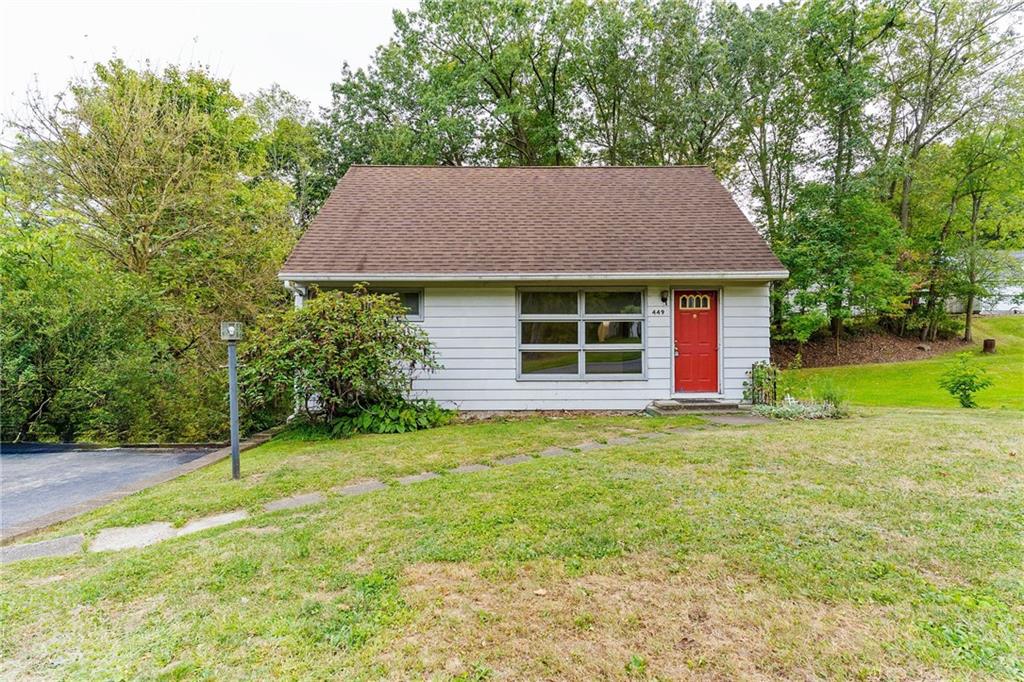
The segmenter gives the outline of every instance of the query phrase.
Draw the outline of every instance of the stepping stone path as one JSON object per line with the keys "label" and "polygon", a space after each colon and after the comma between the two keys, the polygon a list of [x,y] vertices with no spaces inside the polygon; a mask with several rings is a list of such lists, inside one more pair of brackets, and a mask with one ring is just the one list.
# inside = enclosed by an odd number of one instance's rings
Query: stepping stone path
{"label": "stepping stone path", "polygon": [[399,484],[403,485],[407,485],[432,479],[439,477],[439,474],[432,472],[425,472],[407,476],[396,479]]}
{"label": "stepping stone path", "polygon": [[59,537],[54,539],[0,548],[0,565],[27,559],[68,556],[80,552],[84,543],[84,535],[78,535]]}
{"label": "stepping stone path", "polygon": [[511,465],[529,461],[533,458],[528,455],[515,455],[495,460],[495,464],[503,466]]}
{"label": "stepping stone path", "polygon": [[198,519],[191,521],[177,531],[176,536],[182,536],[247,519],[250,514],[244,510],[237,511],[229,512]]}
{"label": "stepping stone path", "polygon": [[263,509],[269,512],[281,510],[293,509],[320,503],[325,500],[324,494],[317,492],[302,494],[293,496],[269,502],[263,505]]}
{"label": "stepping stone path", "polygon": [[[177,530],[168,522],[157,522],[131,527],[102,528],[86,549],[91,552],[144,547],[165,540],[248,519],[251,515],[245,510],[237,510],[193,520]],[[0,564],[36,558],[69,556],[80,552],[85,544],[85,537],[81,534],[0,548]],[[556,457],[597,450],[618,445],[634,444],[643,439],[659,439],[675,435],[689,435],[699,427],[690,426],[673,428],[612,438],[605,443],[587,441],[568,448],[553,446],[538,453],[540,457]],[[324,502],[326,498],[320,491],[296,495],[266,503],[262,508],[268,512],[300,508]],[[729,414],[725,415],[707,415],[703,417],[708,423],[727,426],[741,426],[771,423],[770,419],[750,414]],[[387,485],[376,478],[333,488],[332,492],[345,496],[353,496],[385,489]],[[402,486],[438,478],[440,474],[429,471],[397,478],[396,482]],[[449,470],[451,474],[473,473],[488,470],[492,467],[482,464],[465,464]],[[495,464],[505,466],[531,461],[533,457],[526,455],[514,455],[495,460]],[[279,530],[276,526],[247,529],[251,532],[273,532]]]}
{"label": "stepping stone path", "polygon": [[450,470],[449,473],[457,474],[478,472],[488,470],[492,467],[481,464],[467,464],[465,465],[461,465]]}
{"label": "stepping stone path", "polygon": [[334,488],[331,490],[339,494],[349,496],[367,493],[387,488],[387,486],[379,480],[371,480]]}
{"label": "stepping stone path", "polygon": [[170,523],[164,522],[154,522],[147,524],[131,527],[116,527],[102,529],[90,543],[88,548],[90,552],[144,547],[176,536],[176,531]]}
{"label": "stepping stone path", "polygon": [[715,424],[722,425],[740,426],[764,424],[772,422],[772,420],[755,414],[733,414],[731,415],[708,415],[704,417],[708,422]]}

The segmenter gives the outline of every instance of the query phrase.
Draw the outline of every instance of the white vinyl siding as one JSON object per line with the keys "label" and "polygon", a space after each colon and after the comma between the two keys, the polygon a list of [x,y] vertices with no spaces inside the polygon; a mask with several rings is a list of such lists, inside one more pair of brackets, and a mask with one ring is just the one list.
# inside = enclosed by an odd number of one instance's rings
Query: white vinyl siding
{"label": "white vinyl siding", "polygon": [[[422,327],[429,333],[445,369],[417,378],[413,386],[419,397],[431,397],[448,406],[468,410],[642,409],[653,400],[672,397],[672,306],[661,302],[660,293],[675,288],[716,288],[712,283],[676,285],[662,282],[644,286],[645,319],[644,323],[646,378],[610,380],[517,380],[517,289],[515,285],[424,286]],[[769,305],[767,284],[724,285],[721,289],[720,362],[722,399],[741,401],[744,381],[752,363],[769,358]],[[666,314],[652,314],[657,309],[666,309]]]}
{"label": "white vinyl siding", "polygon": [[722,291],[722,356],[721,361],[722,391],[727,399],[742,400],[743,384],[753,363],[770,360],[770,305],[768,284],[753,286],[725,286]]}

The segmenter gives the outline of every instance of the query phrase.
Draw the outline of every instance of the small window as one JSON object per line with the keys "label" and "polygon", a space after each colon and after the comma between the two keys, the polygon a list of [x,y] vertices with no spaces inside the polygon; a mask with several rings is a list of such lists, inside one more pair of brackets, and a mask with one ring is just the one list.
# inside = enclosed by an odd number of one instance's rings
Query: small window
{"label": "small window", "polygon": [[416,321],[423,321],[423,289],[395,288],[374,288],[370,290],[374,293],[391,294],[399,296],[406,310],[406,317],[411,320]]}
{"label": "small window", "polygon": [[645,373],[644,317],[644,292],[639,289],[577,289],[527,290],[519,292],[518,350],[520,379],[564,380],[569,379],[642,379]]}

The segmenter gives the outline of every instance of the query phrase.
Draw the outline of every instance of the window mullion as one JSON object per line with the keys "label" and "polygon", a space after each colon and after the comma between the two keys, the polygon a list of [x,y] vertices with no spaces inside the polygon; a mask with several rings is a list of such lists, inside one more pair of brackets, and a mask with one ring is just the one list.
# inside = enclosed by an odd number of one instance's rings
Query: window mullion
{"label": "window mullion", "polygon": [[585,341],[585,323],[582,317],[583,306],[583,299],[582,301],[583,292],[580,290],[580,318],[577,323],[578,373],[580,379],[584,379],[585,369],[585,353],[584,349]]}

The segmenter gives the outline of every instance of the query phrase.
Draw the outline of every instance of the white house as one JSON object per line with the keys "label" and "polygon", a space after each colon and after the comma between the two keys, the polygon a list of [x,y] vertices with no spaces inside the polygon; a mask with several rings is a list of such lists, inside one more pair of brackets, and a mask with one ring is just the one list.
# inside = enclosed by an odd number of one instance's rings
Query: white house
{"label": "white house", "polygon": [[751,364],[769,359],[769,282],[788,276],[781,263],[707,167],[544,167],[512,168],[352,166],[343,177],[278,274],[301,302],[310,284],[325,290],[367,281],[373,288],[401,292],[413,320],[427,330],[444,368],[413,382],[417,394],[463,410],[640,409],[656,400],[698,398],[739,403]]}

